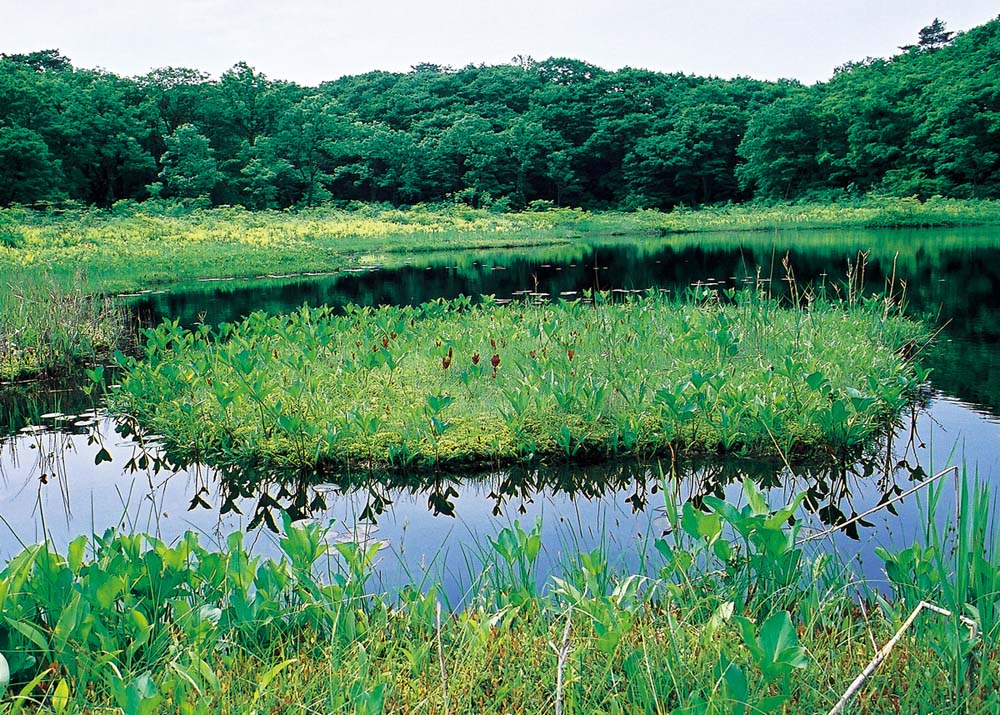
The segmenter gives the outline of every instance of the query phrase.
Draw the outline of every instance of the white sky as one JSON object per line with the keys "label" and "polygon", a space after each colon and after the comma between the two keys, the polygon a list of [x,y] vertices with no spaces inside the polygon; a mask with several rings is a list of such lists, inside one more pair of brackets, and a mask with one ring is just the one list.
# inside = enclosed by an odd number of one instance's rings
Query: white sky
{"label": "white sky", "polygon": [[918,30],[939,16],[951,30],[966,30],[1000,15],[997,0],[828,0],[813,3],[788,0],[579,0],[570,3],[564,0],[419,0],[403,1],[285,0],[278,2],[247,0],[0,0],[0,52],[8,53],[57,48],[79,67],[102,67],[123,75],[143,74],[156,66],[191,67],[216,76],[242,59],[272,78],[310,84],[376,69],[404,72],[419,61],[453,65],[505,63],[519,53],[540,60],[553,55],[581,59],[611,70],[625,66],[725,77],[745,75],[760,79],[795,78],[807,83],[828,79],[835,67],[847,61],[894,54],[897,46],[915,42]]}

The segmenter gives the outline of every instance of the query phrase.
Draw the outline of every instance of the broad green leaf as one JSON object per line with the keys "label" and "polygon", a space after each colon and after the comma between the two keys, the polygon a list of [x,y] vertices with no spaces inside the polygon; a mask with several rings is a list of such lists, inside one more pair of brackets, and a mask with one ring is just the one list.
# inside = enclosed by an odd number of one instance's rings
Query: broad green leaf
{"label": "broad green leaf", "polygon": [[683,504],[681,524],[683,529],[692,536],[712,541],[720,535],[722,528],[722,521],[717,513],[703,513],[690,502]]}
{"label": "broad green leaf", "polygon": [[754,515],[760,515],[768,513],[769,509],[765,498],[763,494],[757,487],[753,480],[748,476],[743,483],[743,491],[748,503],[752,510]]}

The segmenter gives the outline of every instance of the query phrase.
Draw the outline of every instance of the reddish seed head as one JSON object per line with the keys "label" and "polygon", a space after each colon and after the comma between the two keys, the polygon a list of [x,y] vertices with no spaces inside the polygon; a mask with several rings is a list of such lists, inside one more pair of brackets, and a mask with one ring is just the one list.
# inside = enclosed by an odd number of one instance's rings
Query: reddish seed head
{"label": "reddish seed head", "polygon": [[480,360],[480,354],[477,352],[475,352],[472,357],[472,364],[477,366]]}
{"label": "reddish seed head", "polygon": [[490,342],[491,346],[495,351],[496,347],[496,343],[494,338],[493,340],[491,337]]}
{"label": "reddish seed head", "polygon": [[500,356],[495,353],[491,359],[491,364],[495,372],[498,367],[500,363]]}
{"label": "reddish seed head", "polygon": [[531,350],[529,354],[532,359],[536,359],[537,355],[535,350]]}
{"label": "reddish seed head", "polygon": [[442,365],[443,369],[447,370],[451,365],[453,356],[453,352],[452,348],[449,348],[448,354],[442,358]]}
{"label": "reddish seed head", "polygon": [[573,349],[569,349],[567,353],[568,354],[568,358],[571,362],[573,360],[575,353]]}
{"label": "reddish seed head", "polygon": [[383,338],[382,343],[383,348],[388,348],[389,343],[389,339],[387,338]]}

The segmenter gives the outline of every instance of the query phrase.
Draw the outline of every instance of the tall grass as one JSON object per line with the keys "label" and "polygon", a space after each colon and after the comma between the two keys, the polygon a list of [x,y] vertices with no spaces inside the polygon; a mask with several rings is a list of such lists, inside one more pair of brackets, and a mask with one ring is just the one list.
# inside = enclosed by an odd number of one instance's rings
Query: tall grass
{"label": "tall grass", "polygon": [[105,358],[122,343],[126,332],[126,319],[124,309],[117,301],[88,294],[80,277],[67,286],[50,276],[21,273],[0,287],[0,379],[9,380],[36,375],[64,372],[81,363]]}

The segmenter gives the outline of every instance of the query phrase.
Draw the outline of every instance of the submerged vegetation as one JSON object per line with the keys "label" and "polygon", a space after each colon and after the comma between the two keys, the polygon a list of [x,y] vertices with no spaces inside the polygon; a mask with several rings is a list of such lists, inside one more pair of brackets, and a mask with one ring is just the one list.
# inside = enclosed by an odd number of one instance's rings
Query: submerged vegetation
{"label": "submerged vegetation", "polygon": [[107,359],[115,349],[121,347],[126,333],[125,309],[114,300],[88,294],[79,279],[67,286],[45,274],[33,274],[24,271],[7,277],[8,283],[0,286],[0,381],[64,372],[87,361]]}
{"label": "submerged vegetation", "polygon": [[785,307],[760,292],[729,290],[674,298],[655,292],[613,300],[600,292],[591,299],[513,302],[432,301],[419,307],[348,307],[343,314],[305,307],[285,317],[255,313],[241,323],[185,330],[173,321],[146,332],[145,359],[122,359],[126,372],[111,399],[112,409],[139,429],[163,435],[173,457],[217,465],[330,470],[481,466],[546,457],[583,460],[622,454],[722,453],[801,456],[859,450],[887,428],[916,395],[925,375],[907,358],[924,329],[903,317],[890,298],[863,298],[852,292],[838,300],[820,294],[795,295],[801,306]]}
{"label": "submerged vegetation", "polygon": [[[114,533],[76,539],[61,553],[47,543],[28,547],[0,571],[0,712],[84,713],[107,708],[130,715],[156,712],[205,713],[281,712],[292,706],[326,713],[481,712],[811,713],[828,713],[881,646],[900,630],[899,640],[862,686],[848,712],[997,712],[1000,683],[996,646],[1000,633],[1000,543],[989,536],[996,514],[988,491],[963,479],[957,520],[940,526],[935,514],[944,488],[930,485],[924,544],[881,553],[890,582],[881,594],[825,549],[810,548],[797,510],[804,496],[774,510],[751,482],[745,483],[742,507],[707,495],[702,508],[675,504],[665,483],[668,534],[643,545],[642,572],[623,571],[601,550],[563,555],[553,577],[539,574],[540,524],[529,530],[515,522],[487,540],[471,559],[467,594],[454,601],[432,575],[418,576],[391,595],[378,590],[379,544],[333,541],[328,527],[285,521],[276,558],[252,555],[241,532],[231,535],[223,548],[208,547],[191,531],[172,545],[148,535]],[[902,625],[926,601],[936,609]]]}

